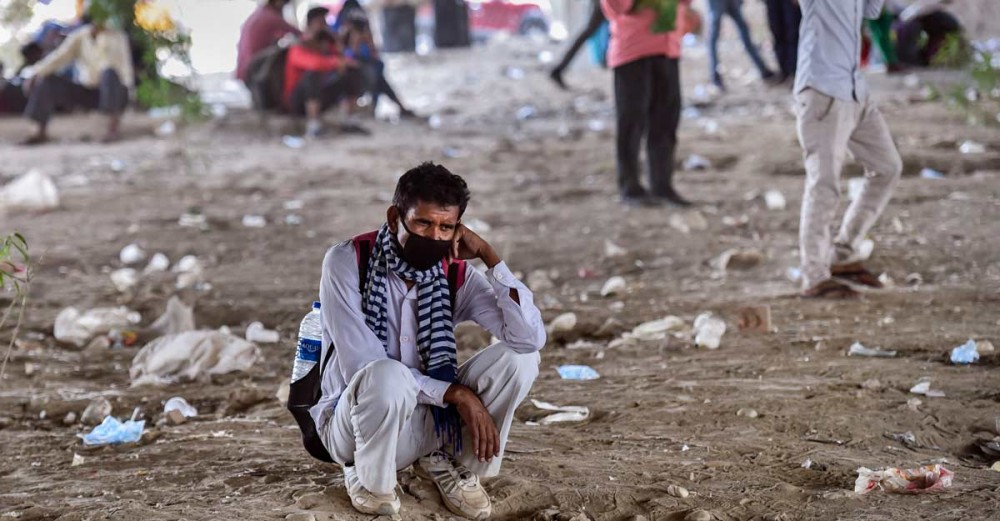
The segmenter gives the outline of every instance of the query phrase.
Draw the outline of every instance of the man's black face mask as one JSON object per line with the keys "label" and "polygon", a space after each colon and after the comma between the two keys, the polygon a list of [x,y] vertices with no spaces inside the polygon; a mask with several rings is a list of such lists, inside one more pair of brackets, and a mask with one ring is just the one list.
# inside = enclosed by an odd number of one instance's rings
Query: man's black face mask
{"label": "man's black face mask", "polygon": [[408,236],[405,243],[401,248],[400,255],[409,265],[415,269],[422,271],[432,268],[436,264],[441,262],[448,254],[451,248],[451,240],[437,240],[426,238],[411,231],[406,225],[401,211],[400,222]]}

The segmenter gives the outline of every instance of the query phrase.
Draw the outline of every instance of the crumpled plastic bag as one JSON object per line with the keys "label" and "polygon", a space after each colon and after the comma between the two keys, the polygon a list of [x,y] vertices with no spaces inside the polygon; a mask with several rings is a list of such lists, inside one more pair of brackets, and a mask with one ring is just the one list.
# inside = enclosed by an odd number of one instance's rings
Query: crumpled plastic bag
{"label": "crumpled plastic bag", "polygon": [[114,308],[95,308],[81,313],[77,308],[69,307],[62,310],[56,318],[54,326],[54,335],[57,340],[83,347],[96,336],[106,334],[114,330],[120,330],[132,328],[141,321],[141,315],[124,307]]}
{"label": "crumpled plastic bag", "polygon": [[249,370],[260,356],[259,347],[240,338],[216,331],[199,330],[164,336],[151,342],[141,349],[134,358],[129,372],[133,386],[151,384],[166,384],[184,380],[199,380],[211,375]]}
{"label": "crumpled plastic bag", "polygon": [[877,488],[893,493],[912,494],[935,491],[951,486],[954,473],[938,464],[911,469],[888,468],[876,471],[863,467],[858,469],[859,475],[855,483],[855,493],[861,495]]}
{"label": "crumpled plastic bag", "polygon": [[150,325],[149,330],[162,335],[168,335],[181,333],[195,330],[195,323],[193,311],[193,306],[188,306],[176,296],[172,296],[168,301],[164,313]]}
{"label": "crumpled plastic bag", "polygon": [[107,416],[101,424],[97,426],[88,434],[78,434],[79,437],[83,439],[83,443],[88,446],[93,446],[106,445],[110,444],[114,445],[139,441],[144,430],[145,420],[130,420],[123,422],[112,416]]}
{"label": "crumpled plastic bag", "polygon": [[0,189],[0,211],[9,210],[27,210],[32,211],[52,209],[58,207],[60,202],[57,188],[52,179],[35,168],[19,177]]}

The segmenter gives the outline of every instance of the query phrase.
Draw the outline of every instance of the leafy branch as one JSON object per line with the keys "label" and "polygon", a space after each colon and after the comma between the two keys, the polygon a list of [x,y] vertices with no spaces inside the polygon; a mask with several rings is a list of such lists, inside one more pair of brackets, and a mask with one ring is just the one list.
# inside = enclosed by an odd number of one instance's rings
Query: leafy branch
{"label": "leafy branch", "polygon": [[11,337],[0,368],[0,381],[4,376],[7,363],[19,334],[27,301],[31,281],[33,277],[33,266],[26,239],[20,234],[15,232],[5,237],[0,245],[0,292],[8,292],[13,293],[13,297],[0,316],[0,332],[15,313],[17,317]]}

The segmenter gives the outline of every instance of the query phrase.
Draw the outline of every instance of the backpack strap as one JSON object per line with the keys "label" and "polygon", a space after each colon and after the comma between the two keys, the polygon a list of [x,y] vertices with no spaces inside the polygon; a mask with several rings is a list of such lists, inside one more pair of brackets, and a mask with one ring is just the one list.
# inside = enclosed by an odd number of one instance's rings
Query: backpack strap
{"label": "backpack strap", "polygon": [[449,293],[453,314],[456,308],[457,295],[458,291],[464,283],[466,278],[467,263],[463,260],[455,260],[445,266],[449,288]]}
{"label": "backpack strap", "polygon": [[364,293],[364,285],[367,278],[369,262],[378,231],[373,231],[354,237],[352,241],[355,249],[359,275],[359,292]]}

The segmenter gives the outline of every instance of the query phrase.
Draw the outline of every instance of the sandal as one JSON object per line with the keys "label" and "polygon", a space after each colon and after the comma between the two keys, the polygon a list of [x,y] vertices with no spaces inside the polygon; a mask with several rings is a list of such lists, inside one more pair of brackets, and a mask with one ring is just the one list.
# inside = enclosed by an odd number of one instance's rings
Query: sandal
{"label": "sandal", "polygon": [[868,270],[858,261],[853,263],[832,266],[831,270],[831,274],[833,278],[845,280],[873,288],[879,289],[883,288],[883,284],[879,280],[878,276]]}
{"label": "sandal", "polygon": [[803,298],[816,299],[825,299],[844,300],[857,298],[861,295],[857,291],[842,283],[832,279],[828,279],[802,292],[801,295]]}

